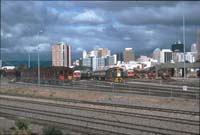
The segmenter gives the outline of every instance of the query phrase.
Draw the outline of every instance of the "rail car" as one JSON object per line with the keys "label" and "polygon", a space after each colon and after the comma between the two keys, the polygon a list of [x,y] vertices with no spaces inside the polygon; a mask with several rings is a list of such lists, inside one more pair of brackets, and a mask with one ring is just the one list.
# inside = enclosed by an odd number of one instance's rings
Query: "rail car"
{"label": "rail car", "polygon": [[98,70],[93,72],[93,75],[94,79],[99,80],[103,80],[115,82],[123,82],[123,70],[122,68],[114,67],[115,68],[110,68],[106,70]]}
{"label": "rail car", "polygon": [[138,73],[134,72],[134,70],[125,70],[124,72],[124,76],[123,74],[124,78],[139,78],[139,77]]}
{"label": "rail car", "polygon": [[76,80],[80,80],[81,78],[81,71],[79,70],[75,70],[73,73],[73,79]]}
{"label": "rail car", "polygon": [[87,70],[75,70],[73,73],[73,79],[76,80],[87,79],[91,79],[92,77],[92,72]]}
{"label": "rail car", "polygon": [[[40,70],[40,77],[41,83],[48,84],[58,84],[58,83],[71,81],[73,77],[73,70],[71,68],[65,67],[41,67]],[[21,71],[20,80],[25,82],[36,83],[38,80],[38,69],[36,68],[32,68],[30,69],[26,69],[28,70]]]}

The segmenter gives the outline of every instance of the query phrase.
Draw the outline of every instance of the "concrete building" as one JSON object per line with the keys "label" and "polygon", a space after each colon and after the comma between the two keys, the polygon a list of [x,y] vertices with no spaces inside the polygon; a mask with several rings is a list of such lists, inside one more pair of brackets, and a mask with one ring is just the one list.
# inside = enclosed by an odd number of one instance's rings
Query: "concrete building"
{"label": "concrete building", "polygon": [[153,59],[157,60],[158,63],[160,63],[160,51],[162,51],[158,48],[156,48],[153,52],[153,53],[152,55]]}
{"label": "concrete building", "polygon": [[[184,62],[184,53],[173,53],[173,58],[174,62]],[[195,62],[195,58],[192,52],[186,52],[185,55],[185,61],[187,61],[191,63]]]}
{"label": "concrete building", "polygon": [[84,59],[88,57],[88,55],[86,51],[87,50],[83,50],[82,57]]}
{"label": "concrete building", "polygon": [[132,61],[136,60],[135,59],[134,54],[134,52],[132,48],[125,48],[123,55],[124,57],[124,62],[126,63]]}
{"label": "concrete building", "polygon": [[197,52],[197,46],[194,42],[191,46],[191,52]]}
{"label": "concrete building", "polygon": [[71,47],[63,42],[59,43],[55,45],[52,46],[52,66],[62,66],[67,67],[71,66]]}
{"label": "concrete building", "polygon": [[171,48],[172,52],[183,52],[184,51],[183,48],[184,48],[183,44],[179,41],[177,42],[175,42],[172,46]]}
{"label": "concrete building", "polygon": [[98,49],[96,47],[95,49],[88,53],[88,57],[98,57]]}
{"label": "concrete building", "polygon": [[92,57],[88,57],[90,58],[86,58],[82,59],[82,66],[92,67]]}
{"label": "concrete building", "polygon": [[115,54],[117,55],[117,63],[121,64],[123,60],[123,53],[119,53]]}
{"label": "concrete building", "polygon": [[105,64],[106,66],[110,66],[115,64],[115,57],[113,56],[107,56],[105,60]]}
{"label": "concrete building", "polygon": [[105,57],[110,56],[110,50],[107,49],[109,48],[99,48],[98,51],[98,57]]}
{"label": "concrete building", "polygon": [[169,49],[162,49],[160,52],[160,63],[164,63],[171,62],[172,58],[172,51]]}

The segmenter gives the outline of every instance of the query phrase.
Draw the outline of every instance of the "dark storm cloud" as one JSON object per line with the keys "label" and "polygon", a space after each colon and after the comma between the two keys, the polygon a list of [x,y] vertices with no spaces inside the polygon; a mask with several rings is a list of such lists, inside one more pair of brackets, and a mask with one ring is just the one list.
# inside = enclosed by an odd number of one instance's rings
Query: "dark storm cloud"
{"label": "dark storm cloud", "polygon": [[[148,2],[128,1],[125,2],[121,1],[99,1],[91,2],[93,1],[85,2],[75,1],[71,2],[61,1],[33,1],[25,2],[27,1],[7,2],[3,1],[1,4],[1,37],[2,51],[4,55],[4,58],[23,59],[27,52],[31,52],[35,58],[39,46],[43,59],[51,59],[51,46],[56,43],[62,41],[69,43],[72,47],[72,51],[74,58],[80,56],[83,49],[89,51],[95,47],[108,47],[113,53],[122,52],[125,47],[134,47],[136,54],[149,54],[154,49],[158,47],[166,48],[170,48],[172,43],[178,40],[182,40],[182,11],[183,7],[181,2],[154,2],[146,1]],[[196,31],[199,27],[200,17],[198,13],[200,12],[199,8],[200,2],[185,2],[184,9],[186,21],[186,41],[187,49],[192,43],[196,42]],[[39,34],[42,29],[43,32]]]}
{"label": "dark storm cloud", "polygon": [[200,11],[199,5],[200,3],[192,4],[187,4],[189,5],[179,3],[178,4],[172,7],[156,7],[152,8],[148,7],[137,7],[125,10],[119,13],[118,16],[119,21],[125,24],[130,25],[146,25],[151,24],[170,25],[179,25],[182,23],[182,19],[183,13],[184,11],[186,23],[188,25],[199,25],[200,19],[200,15],[198,14]]}

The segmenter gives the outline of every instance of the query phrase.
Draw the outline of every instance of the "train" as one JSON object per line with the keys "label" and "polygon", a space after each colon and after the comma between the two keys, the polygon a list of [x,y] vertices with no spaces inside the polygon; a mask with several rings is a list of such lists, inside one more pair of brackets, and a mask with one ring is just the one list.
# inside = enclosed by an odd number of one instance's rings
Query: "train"
{"label": "train", "polygon": [[139,78],[139,74],[132,69],[128,69],[130,70],[125,70],[123,73],[124,78],[131,78],[136,79],[134,78]]}
{"label": "train", "polygon": [[102,80],[114,82],[123,82],[123,69],[119,67],[112,67],[114,68],[110,68],[106,70],[97,70],[93,72],[93,78],[96,80]]}
{"label": "train", "polygon": [[[68,82],[72,80],[73,78],[73,70],[72,68],[64,67],[41,67],[40,70],[40,82],[44,84],[58,84],[64,82]],[[38,81],[38,69],[36,68],[31,68],[29,69],[22,69],[24,70],[19,69],[9,70],[5,70],[2,75],[7,78],[12,79],[16,79],[14,80],[19,81],[33,83],[37,83]]]}
{"label": "train", "polygon": [[[89,69],[75,69],[67,67],[41,67],[40,70],[40,82],[46,84],[54,84],[65,83],[70,82],[74,80],[89,79],[98,80],[102,80],[114,82],[125,82],[123,81],[129,78],[134,78],[132,79],[141,78],[156,79],[157,77],[165,80],[169,80],[174,74],[174,69],[169,68],[161,69],[160,69],[156,71],[154,67],[148,69],[144,69],[124,70],[123,69],[119,67],[115,67],[104,70],[100,70],[92,71]],[[4,70],[0,69],[0,76],[8,78],[9,80],[13,80],[32,83],[37,83],[38,81],[38,69],[36,68],[30,68],[28,69],[24,69]],[[200,70],[197,71],[197,75],[199,78],[200,74]],[[157,75],[156,77],[156,73],[157,71]]]}
{"label": "train", "polygon": [[76,80],[87,79],[91,79],[92,77],[92,72],[88,70],[74,70],[73,75],[73,79]]}

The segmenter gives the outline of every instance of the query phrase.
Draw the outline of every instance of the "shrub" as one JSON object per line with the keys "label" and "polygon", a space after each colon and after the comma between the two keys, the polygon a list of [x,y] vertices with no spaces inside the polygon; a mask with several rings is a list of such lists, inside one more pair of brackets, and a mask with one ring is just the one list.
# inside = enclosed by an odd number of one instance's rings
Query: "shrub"
{"label": "shrub", "polygon": [[30,123],[31,122],[25,119],[20,119],[16,121],[15,124],[19,130],[24,130],[22,129],[27,130],[29,127]]}
{"label": "shrub", "polygon": [[57,127],[51,126],[49,127],[47,127],[43,128],[43,135],[63,135],[63,134],[60,129],[55,128]]}

